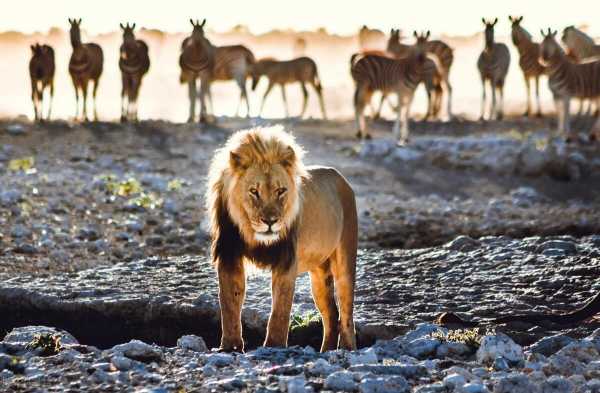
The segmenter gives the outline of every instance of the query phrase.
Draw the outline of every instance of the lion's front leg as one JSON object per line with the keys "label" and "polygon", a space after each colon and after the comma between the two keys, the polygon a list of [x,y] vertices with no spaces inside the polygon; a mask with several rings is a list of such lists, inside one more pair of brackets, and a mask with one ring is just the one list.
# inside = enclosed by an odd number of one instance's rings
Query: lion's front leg
{"label": "lion's front leg", "polygon": [[284,271],[275,268],[272,272],[272,308],[267,327],[267,333],[264,346],[271,347],[285,347],[287,346],[290,315],[295,288],[295,284],[297,272],[297,268],[294,263],[288,270]]}
{"label": "lion's front leg", "polygon": [[217,268],[219,283],[219,298],[221,313],[221,319],[222,335],[220,349],[224,351],[230,351],[243,352],[244,348],[244,344],[242,336],[241,315],[242,305],[244,301],[246,280],[243,262],[240,260],[233,263],[224,264],[219,262]]}

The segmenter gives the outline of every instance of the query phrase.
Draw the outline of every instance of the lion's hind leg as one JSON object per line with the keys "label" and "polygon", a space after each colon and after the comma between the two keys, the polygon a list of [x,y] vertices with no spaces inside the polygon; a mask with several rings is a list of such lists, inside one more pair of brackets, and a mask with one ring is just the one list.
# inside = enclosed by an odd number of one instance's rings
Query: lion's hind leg
{"label": "lion's hind leg", "polygon": [[346,201],[344,223],[342,234],[339,244],[331,258],[331,270],[333,274],[335,289],[340,316],[339,322],[340,340],[339,338],[338,348],[352,350],[356,350],[356,341],[355,328],[353,318],[353,310],[355,286],[357,248],[357,240],[358,236],[356,210],[354,198],[352,191],[350,190],[351,197]]}
{"label": "lion's hind leg", "polygon": [[321,352],[336,349],[338,340],[338,323],[339,313],[335,302],[334,289],[334,281],[330,266],[331,266],[330,260],[328,260],[309,272],[311,281],[311,288],[313,297],[315,304],[321,315],[323,323],[323,339],[321,348]]}

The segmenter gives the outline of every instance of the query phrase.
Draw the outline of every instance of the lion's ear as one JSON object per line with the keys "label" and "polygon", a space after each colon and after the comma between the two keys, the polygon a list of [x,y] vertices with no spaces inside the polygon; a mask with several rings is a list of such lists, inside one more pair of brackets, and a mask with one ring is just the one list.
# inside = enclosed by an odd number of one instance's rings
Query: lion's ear
{"label": "lion's ear", "polygon": [[232,151],[230,153],[230,164],[231,168],[236,169],[241,169],[243,168],[242,159],[240,155],[239,154]]}
{"label": "lion's ear", "polygon": [[294,150],[291,146],[288,146],[285,150],[282,156],[281,161],[281,165],[288,168],[293,166],[296,162],[296,154]]}

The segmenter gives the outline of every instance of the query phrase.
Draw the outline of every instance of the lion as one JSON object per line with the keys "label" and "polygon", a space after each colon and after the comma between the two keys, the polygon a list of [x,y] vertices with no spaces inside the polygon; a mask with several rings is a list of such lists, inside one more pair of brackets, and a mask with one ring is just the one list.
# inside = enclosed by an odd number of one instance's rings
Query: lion
{"label": "lion", "polygon": [[297,275],[309,272],[314,302],[322,317],[323,331],[322,352],[338,348],[356,350],[356,342],[353,313],[358,230],[356,204],[353,190],[346,179],[336,169],[318,166],[306,167],[302,164],[303,150],[289,133],[277,126],[239,131],[231,136],[224,146],[216,152],[210,166],[207,195],[207,209],[210,215],[211,253],[218,275],[222,333],[220,350],[244,352],[241,322],[241,311],[245,295],[246,263],[272,271],[272,308],[268,322],[264,347],[287,347],[290,315]]}

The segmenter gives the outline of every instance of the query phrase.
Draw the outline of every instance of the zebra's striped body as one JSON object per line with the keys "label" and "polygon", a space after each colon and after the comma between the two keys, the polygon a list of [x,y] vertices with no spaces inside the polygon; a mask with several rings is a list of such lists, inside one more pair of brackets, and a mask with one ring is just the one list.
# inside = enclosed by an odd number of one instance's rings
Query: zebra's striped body
{"label": "zebra's striped body", "polygon": [[99,80],[103,70],[103,53],[101,47],[94,43],[88,43],[84,44],[81,42],[80,29],[81,19],[77,20],[68,19],[71,25],[70,34],[71,42],[73,50],[69,63],[69,72],[72,79],[75,90],[76,98],[76,109],[75,118],[79,119],[79,93],[81,93],[83,98],[83,106],[82,110],[83,120],[87,120],[87,92],[89,83],[93,82],[94,116],[95,120],[98,120],[96,101],[96,97]]}
{"label": "zebra's striped body", "polygon": [[[486,97],[486,82],[489,82],[492,95],[492,101],[489,118],[501,120],[503,116],[503,93],[504,85],[510,62],[510,53],[507,46],[502,43],[496,43],[494,40],[494,26],[498,21],[497,17],[494,22],[488,22],[484,19],[481,19],[485,25],[485,47],[478,59],[477,64],[482,83],[482,93],[481,114],[480,119],[484,120]],[[496,89],[500,96],[500,104],[497,106],[496,97]]]}
{"label": "zebra's striped body", "polygon": [[[448,96],[447,106],[448,116],[452,119],[452,87],[449,81],[449,72],[454,60],[453,50],[446,44],[442,41],[438,40],[426,41],[425,50],[432,62],[426,65],[424,79],[429,100],[427,117],[437,118],[441,109],[442,93],[445,88]],[[398,58],[403,58],[410,54],[413,46],[400,43],[400,29],[392,29],[390,35],[386,50]]]}
{"label": "zebra's striped body", "polygon": [[[234,45],[230,46],[221,46],[215,47],[215,52],[214,64],[211,75],[210,82],[235,80],[240,89],[240,99],[237,112],[238,114],[243,100],[245,100],[247,109],[247,116],[250,116],[250,106],[247,93],[246,85],[246,81],[250,74],[251,69],[255,62],[255,58],[252,52],[246,47],[242,45]],[[210,91],[210,83],[207,91],[212,110],[212,95]]]}
{"label": "zebra's striped body", "polygon": [[193,29],[191,36],[185,39],[182,44],[179,60],[179,64],[181,69],[180,82],[188,84],[188,92],[190,103],[188,122],[193,122],[195,118],[195,106],[197,95],[196,84],[196,80],[200,78],[200,92],[199,96],[200,104],[200,122],[206,121],[207,112],[205,99],[214,66],[215,52],[215,48],[205,36],[203,28],[206,22],[205,18],[201,24],[190,19]]}
{"label": "zebra's striped body", "polygon": [[148,72],[150,65],[150,61],[148,53],[148,46],[144,41],[136,39],[134,34],[135,22],[131,27],[128,22],[127,25],[119,24],[123,31],[123,43],[120,48],[120,53],[119,66],[122,77],[122,85],[121,98],[122,102],[121,109],[121,121],[132,120],[137,121],[137,100],[143,76]]}
{"label": "zebra's striped body", "polygon": [[519,53],[519,65],[523,73],[525,83],[527,92],[527,108],[524,116],[532,115],[531,98],[531,80],[533,79],[535,83],[535,88],[537,107],[537,116],[542,116],[539,91],[539,84],[540,78],[544,73],[545,69],[539,62],[540,44],[533,42],[531,34],[520,25],[523,17],[514,18],[509,15],[509,19],[512,24],[512,30],[511,34],[512,40]]}
{"label": "zebra's striped body", "polygon": [[[549,87],[554,97],[557,108],[559,132],[563,133],[569,139],[572,137],[570,128],[569,113],[569,107],[571,98],[588,99],[597,102],[600,100],[600,60],[583,63],[574,63],[568,58],[566,54],[555,39],[556,31],[552,32],[549,28],[547,34],[544,34],[544,39],[542,43],[540,52],[542,60],[548,71],[549,83]],[[598,130],[598,121],[593,129]]]}
{"label": "zebra's striped body", "polygon": [[281,89],[286,113],[286,117],[290,117],[287,105],[287,100],[285,92],[285,85],[291,83],[299,82],[301,86],[303,94],[303,105],[300,117],[303,117],[307,107],[308,97],[308,91],[305,84],[310,84],[314,89],[318,96],[323,118],[327,119],[322,92],[322,87],[316,64],[310,57],[301,57],[295,59],[284,61],[280,61],[273,59],[260,59],[252,68],[252,89],[255,90],[261,77],[264,76],[268,79],[269,84],[264,94],[259,115],[263,114],[262,113],[266,98],[275,85],[279,85]]}
{"label": "zebra's striped body", "polygon": [[47,119],[50,120],[54,90],[55,58],[53,48],[47,45],[36,44],[31,46],[32,52],[32,57],[29,63],[29,70],[31,81],[32,94],[31,96],[34,107],[35,119],[37,121],[43,120],[43,93],[46,88],[49,88],[50,96],[50,101],[48,109]]}
{"label": "zebra's striped body", "polygon": [[[366,138],[371,138],[366,126],[364,116],[364,108],[371,98],[374,91],[381,91],[384,95],[395,93],[398,98],[397,118],[393,129],[394,135],[400,144],[408,143],[409,133],[409,115],[415,89],[422,80],[424,73],[424,66],[426,58],[424,51],[424,44],[428,36],[419,36],[418,42],[408,56],[400,59],[394,59],[387,57],[367,54],[355,61],[351,68],[351,74],[356,86],[354,97],[355,114],[358,131],[357,136],[362,139],[363,132]],[[400,131],[400,122],[402,122],[402,128]]]}

